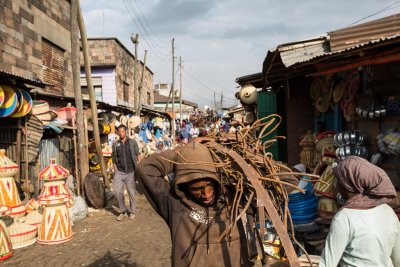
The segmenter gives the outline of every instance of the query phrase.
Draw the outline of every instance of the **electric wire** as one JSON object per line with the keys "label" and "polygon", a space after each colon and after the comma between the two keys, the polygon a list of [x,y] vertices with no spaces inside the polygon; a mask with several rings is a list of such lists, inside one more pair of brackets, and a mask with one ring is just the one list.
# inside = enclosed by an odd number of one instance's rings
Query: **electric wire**
{"label": "electric wire", "polygon": [[154,53],[148,53],[156,58],[161,62],[162,62],[166,61],[156,53],[155,49],[152,46],[147,40],[147,39],[142,33],[139,26],[136,21],[133,14],[132,13],[126,1],[127,0],[123,0],[123,2],[129,13],[134,23],[137,28],[137,29],[141,35],[142,35],[143,39],[149,47],[149,51],[150,50]]}
{"label": "electric wire", "polygon": [[153,34],[153,36],[155,36],[161,44],[165,44],[169,42],[165,42],[167,41],[160,39],[162,38],[159,38],[155,31],[153,29],[151,25],[143,14],[138,4],[135,0],[133,0],[133,2],[136,6],[139,12],[145,23],[146,23],[150,30]]}
{"label": "electric wire", "polygon": [[157,42],[153,42],[151,36],[152,35],[148,32],[146,27],[145,27],[140,15],[136,9],[131,1],[127,0],[126,0],[128,5],[131,9],[135,16],[136,20],[139,24],[143,30],[145,34],[147,39],[156,50],[158,50],[158,52],[165,55],[165,52],[161,50],[164,49],[160,47]]}
{"label": "electric wire", "polygon": [[348,27],[352,26],[373,16],[377,15],[381,13],[389,10],[392,9],[399,7],[400,5],[399,6],[400,1],[397,1],[385,7],[384,8],[373,13],[354,22],[348,25],[347,27]]}

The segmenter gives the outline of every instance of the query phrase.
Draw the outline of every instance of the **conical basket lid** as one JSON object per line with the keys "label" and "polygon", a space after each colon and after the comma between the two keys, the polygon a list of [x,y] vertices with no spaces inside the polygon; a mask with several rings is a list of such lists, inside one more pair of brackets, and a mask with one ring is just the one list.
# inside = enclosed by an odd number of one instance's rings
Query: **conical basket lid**
{"label": "conical basket lid", "polygon": [[15,175],[18,171],[19,169],[18,165],[9,158],[6,156],[5,151],[4,149],[0,149],[0,177],[11,177]]}
{"label": "conical basket lid", "polygon": [[58,164],[55,163],[55,159],[51,159],[51,164],[44,169],[39,173],[39,176],[40,180],[49,181],[64,179],[68,177],[70,173],[68,170]]}

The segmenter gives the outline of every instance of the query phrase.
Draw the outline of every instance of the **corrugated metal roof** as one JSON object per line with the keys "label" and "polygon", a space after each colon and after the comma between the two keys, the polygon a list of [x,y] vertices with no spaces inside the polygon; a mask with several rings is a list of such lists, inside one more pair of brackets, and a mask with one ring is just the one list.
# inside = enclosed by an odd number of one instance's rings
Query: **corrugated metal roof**
{"label": "corrugated metal roof", "polygon": [[2,76],[4,77],[18,80],[30,85],[41,87],[43,88],[47,86],[54,87],[54,85],[49,83],[47,83],[39,79],[34,80],[34,79],[27,78],[22,76],[10,73],[6,71],[0,69],[0,76]]}
{"label": "corrugated metal roof", "polygon": [[400,14],[395,14],[380,19],[341,29],[334,31],[329,32],[331,51],[333,52],[338,51],[342,51],[347,48],[351,48],[356,46],[356,45],[368,43],[375,40],[381,40],[391,36],[400,35]]}
{"label": "corrugated metal roof", "polygon": [[397,41],[398,38],[400,41],[400,34],[397,34],[397,35],[381,38],[376,40],[370,41],[367,43],[363,43],[337,51],[332,52],[328,52],[324,54],[310,58],[308,60],[301,62],[297,62],[300,63],[306,63],[319,58],[327,57],[332,55],[339,54],[346,52],[348,52],[359,49],[359,48],[366,47],[374,45],[381,43],[392,41]]}
{"label": "corrugated metal roof", "polygon": [[[165,103],[169,102],[171,105],[172,101],[172,97],[170,98],[169,98],[166,96],[156,93],[154,93],[154,103]],[[183,100],[182,98],[182,104],[183,104],[194,107],[198,107],[198,104],[187,100]],[[178,100],[179,102],[179,99]]]}
{"label": "corrugated metal roof", "polygon": [[315,39],[310,39],[301,41],[294,43],[283,44],[278,46],[278,50],[283,64],[288,67],[300,62],[306,61],[317,56],[322,55],[330,51],[328,42],[326,37],[325,36]]}

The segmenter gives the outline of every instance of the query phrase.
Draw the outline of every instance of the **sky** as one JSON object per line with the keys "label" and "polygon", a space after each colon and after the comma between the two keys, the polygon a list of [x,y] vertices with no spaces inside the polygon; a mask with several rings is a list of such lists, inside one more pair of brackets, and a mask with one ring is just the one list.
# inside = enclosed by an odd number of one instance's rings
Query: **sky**
{"label": "sky", "polygon": [[147,65],[154,73],[153,83],[172,83],[172,39],[175,39],[175,90],[180,88],[179,58],[182,57],[182,78],[183,98],[198,103],[200,107],[214,105],[214,94],[217,101],[223,100],[223,106],[228,107],[235,104],[234,94],[239,90],[236,78],[262,71],[262,64],[268,51],[280,44],[321,36],[327,32],[345,27],[362,20],[360,23],[376,19],[400,12],[400,1],[390,0],[311,0],[297,1],[293,0],[90,0],[80,0],[88,37],[117,37],[133,54],[134,46],[130,39],[131,35],[138,33],[140,38],[138,58],[144,60],[144,49],[148,50]]}

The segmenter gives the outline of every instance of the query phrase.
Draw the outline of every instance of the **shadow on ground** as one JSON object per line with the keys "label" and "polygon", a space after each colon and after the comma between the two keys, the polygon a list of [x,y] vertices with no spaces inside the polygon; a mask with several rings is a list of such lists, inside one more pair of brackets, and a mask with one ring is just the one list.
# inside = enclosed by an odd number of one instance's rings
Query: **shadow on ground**
{"label": "shadow on ground", "polygon": [[131,259],[132,254],[131,253],[127,253],[113,254],[109,251],[107,251],[107,252],[104,256],[100,257],[92,263],[86,266],[88,266],[88,267],[109,266],[116,266],[133,267],[137,267],[141,266],[137,264]]}

